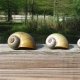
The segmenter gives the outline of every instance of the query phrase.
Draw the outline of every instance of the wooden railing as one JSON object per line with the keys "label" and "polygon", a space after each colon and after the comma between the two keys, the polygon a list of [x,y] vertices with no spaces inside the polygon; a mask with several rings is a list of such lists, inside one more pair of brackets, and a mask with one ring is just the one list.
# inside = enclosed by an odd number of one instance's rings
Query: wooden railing
{"label": "wooden railing", "polygon": [[13,50],[6,44],[0,44],[0,80],[80,80],[80,50],[76,44],[71,44],[70,43],[69,48],[68,50],[60,49],[52,49],[52,50],[48,48],[47,47],[45,44],[37,44],[37,49],[35,50]]}

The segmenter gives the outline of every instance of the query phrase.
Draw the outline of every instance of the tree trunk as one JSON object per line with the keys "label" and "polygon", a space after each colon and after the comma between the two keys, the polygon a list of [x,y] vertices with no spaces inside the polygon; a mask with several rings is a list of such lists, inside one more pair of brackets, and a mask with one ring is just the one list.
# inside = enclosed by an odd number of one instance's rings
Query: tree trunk
{"label": "tree trunk", "polygon": [[[24,10],[25,16],[25,25],[27,25],[27,20],[28,22],[27,18],[28,12],[26,5]],[[27,4],[27,1],[26,2]]]}
{"label": "tree trunk", "polygon": [[11,5],[9,0],[7,0],[8,4],[8,20],[6,21],[11,22],[12,22],[12,15],[11,12],[12,14],[11,10],[10,6],[11,8],[10,4]]}
{"label": "tree trunk", "polygon": [[12,18],[10,9],[8,9],[8,22],[12,22]]}
{"label": "tree trunk", "polygon": [[46,13],[45,15],[45,9],[44,12],[44,23],[45,21],[45,17]]}
{"label": "tree trunk", "polygon": [[32,20],[33,22],[33,18],[34,8],[34,0],[32,0]]}
{"label": "tree trunk", "polygon": [[53,5],[53,16],[55,16],[55,7],[56,5],[55,4],[56,0],[54,0]]}

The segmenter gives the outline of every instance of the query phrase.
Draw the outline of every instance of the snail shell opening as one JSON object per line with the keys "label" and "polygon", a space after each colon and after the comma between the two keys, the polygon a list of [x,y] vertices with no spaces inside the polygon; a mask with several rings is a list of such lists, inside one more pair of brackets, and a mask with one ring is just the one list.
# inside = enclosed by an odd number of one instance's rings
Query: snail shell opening
{"label": "snail shell opening", "polygon": [[17,49],[20,43],[20,39],[16,36],[10,36],[8,40],[8,44],[10,48],[11,47],[13,49]]}

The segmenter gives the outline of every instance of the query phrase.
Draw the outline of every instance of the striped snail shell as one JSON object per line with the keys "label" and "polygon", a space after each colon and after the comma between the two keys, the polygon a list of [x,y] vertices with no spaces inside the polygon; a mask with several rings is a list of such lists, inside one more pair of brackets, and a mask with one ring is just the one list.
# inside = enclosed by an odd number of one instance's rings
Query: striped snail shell
{"label": "striped snail shell", "polygon": [[16,32],[12,34],[11,34],[8,39],[8,44],[10,48],[15,49],[36,49],[36,45],[34,40],[32,36],[30,34],[23,32]]}
{"label": "striped snail shell", "polygon": [[80,49],[80,39],[78,39],[77,44]]}
{"label": "striped snail shell", "polygon": [[59,48],[68,49],[69,47],[69,45],[67,40],[62,34],[56,33],[54,33],[50,35],[46,38],[46,43],[47,47],[52,48],[50,49],[55,48]]}

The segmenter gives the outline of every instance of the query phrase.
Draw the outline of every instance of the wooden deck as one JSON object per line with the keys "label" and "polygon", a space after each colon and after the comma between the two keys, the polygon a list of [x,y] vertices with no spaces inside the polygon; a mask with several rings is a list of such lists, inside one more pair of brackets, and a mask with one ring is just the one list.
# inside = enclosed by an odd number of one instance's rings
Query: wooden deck
{"label": "wooden deck", "polygon": [[7,44],[0,44],[0,80],[80,80],[80,50],[76,44],[71,44],[70,43],[69,48],[68,50],[60,49],[54,49],[52,50],[46,47],[46,45],[42,44],[37,44],[37,49],[35,50],[13,50],[10,48],[9,48]]}

